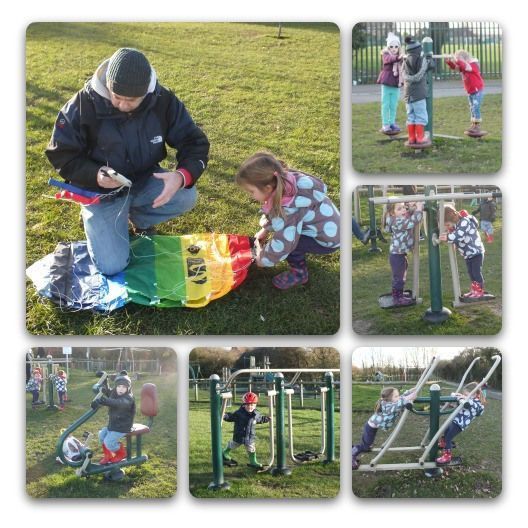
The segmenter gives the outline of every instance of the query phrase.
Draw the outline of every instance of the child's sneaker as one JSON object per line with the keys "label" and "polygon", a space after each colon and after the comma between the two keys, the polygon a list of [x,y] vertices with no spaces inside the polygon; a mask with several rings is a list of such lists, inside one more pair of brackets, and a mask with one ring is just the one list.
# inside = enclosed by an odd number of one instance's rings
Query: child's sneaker
{"label": "child's sneaker", "polygon": [[439,465],[446,465],[450,463],[452,459],[452,457],[451,450],[445,449],[444,449],[442,456],[436,459],[436,463]]}
{"label": "child's sneaker", "polygon": [[474,281],[471,284],[470,291],[464,294],[463,295],[464,298],[467,298],[472,297],[475,291],[476,285],[478,285],[479,284]]}
{"label": "child's sneaker", "polygon": [[353,455],[352,458],[352,470],[356,470],[359,469],[360,464],[359,463],[359,459],[358,461],[357,456]]}
{"label": "child's sneaker", "polygon": [[483,288],[481,284],[477,282],[474,282],[474,286],[475,285],[473,290],[468,297],[469,298],[481,298],[484,296],[484,292]]}
{"label": "child's sneaker", "polygon": [[401,132],[401,128],[395,123],[390,125],[390,129],[395,132]]}
{"label": "child's sneaker", "polygon": [[403,290],[399,290],[395,288],[394,287],[392,291],[393,305],[396,306],[406,306],[410,305],[414,303],[413,299],[410,298],[405,296]]}
{"label": "child's sneaker", "polygon": [[381,131],[384,133],[390,132],[392,131],[392,127],[389,125],[383,125]]}
{"label": "child's sneaker", "polygon": [[295,268],[291,267],[289,271],[283,272],[275,276],[272,280],[272,284],[277,288],[281,290],[286,290],[299,285],[305,285],[308,281],[308,272],[306,267],[302,268]]}

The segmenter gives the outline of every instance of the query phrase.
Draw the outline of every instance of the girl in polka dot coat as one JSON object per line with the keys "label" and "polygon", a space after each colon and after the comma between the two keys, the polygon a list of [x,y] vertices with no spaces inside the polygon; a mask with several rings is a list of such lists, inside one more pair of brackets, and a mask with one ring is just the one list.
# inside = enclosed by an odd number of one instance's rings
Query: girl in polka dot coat
{"label": "girl in polka dot coat", "polygon": [[470,291],[463,296],[466,298],[480,298],[484,296],[484,282],[482,271],[485,249],[480,237],[477,219],[464,210],[458,211],[450,205],[445,205],[445,226],[448,232],[444,233],[439,236],[440,240],[455,244],[458,250],[465,260],[469,276],[472,282]]}
{"label": "girl in polka dot coat", "polygon": [[316,177],[290,169],[272,155],[261,151],[244,162],[240,168],[235,180],[252,198],[261,203],[264,215],[260,222],[261,230],[256,233],[255,238],[257,242],[257,265],[264,267],[272,267],[285,259],[291,268],[274,277],[272,282],[275,287],[283,290],[299,285],[308,283],[308,272],[305,257],[306,253],[319,254],[329,254],[335,252],[340,246],[340,215],[338,210],[328,197],[326,185]]}

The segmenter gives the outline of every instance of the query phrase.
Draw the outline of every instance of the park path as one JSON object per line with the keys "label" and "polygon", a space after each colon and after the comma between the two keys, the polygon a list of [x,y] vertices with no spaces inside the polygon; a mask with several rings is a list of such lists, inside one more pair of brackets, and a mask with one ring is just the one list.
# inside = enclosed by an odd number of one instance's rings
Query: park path
{"label": "park path", "polygon": [[[380,98],[380,85],[374,84],[367,84],[363,85],[357,85],[352,87],[352,104],[362,104],[374,102],[379,102]],[[433,89],[433,98],[437,98],[459,96],[467,96],[461,81],[435,81]],[[485,94],[502,94],[502,80],[486,80]]]}

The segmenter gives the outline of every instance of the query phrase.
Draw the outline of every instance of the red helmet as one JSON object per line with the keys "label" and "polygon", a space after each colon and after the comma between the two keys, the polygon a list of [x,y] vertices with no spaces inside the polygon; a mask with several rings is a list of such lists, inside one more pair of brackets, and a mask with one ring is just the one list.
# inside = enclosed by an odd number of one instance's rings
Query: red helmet
{"label": "red helmet", "polygon": [[248,392],[243,395],[243,396],[242,400],[244,404],[257,404],[258,402],[258,395],[252,392]]}

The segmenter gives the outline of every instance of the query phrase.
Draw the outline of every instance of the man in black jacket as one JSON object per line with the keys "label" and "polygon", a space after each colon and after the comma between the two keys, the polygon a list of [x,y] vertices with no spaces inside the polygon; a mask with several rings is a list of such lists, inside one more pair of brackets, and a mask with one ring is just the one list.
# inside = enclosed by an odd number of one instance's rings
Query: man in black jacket
{"label": "man in black jacket", "polygon": [[[82,215],[90,254],[99,271],[109,275],[122,271],[129,262],[129,243],[128,226],[129,218],[137,232],[151,232],[154,225],[185,213],[195,205],[197,194],[194,185],[205,169],[208,161],[209,143],[205,134],[193,121],[182,102],[171,92],[158,83],[156,73],[145,56],[137,50],[130,48],[121,48],[99,66],[91,79],[59,112],[46,154],[52,164],[62,177],[73,185],[99,194],[99,203],[82,206]],[[162,169],[159,164],[167,157],[166,144],[176,149],[176,169],[172,171]],[[112,169],[132,182],[130,188],[112,177]]]}

